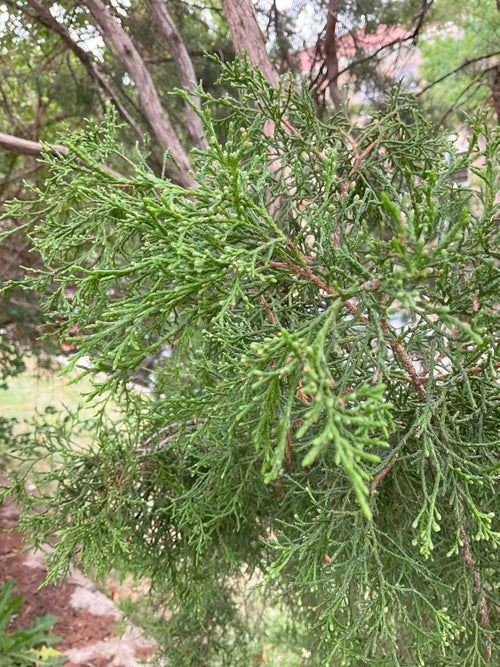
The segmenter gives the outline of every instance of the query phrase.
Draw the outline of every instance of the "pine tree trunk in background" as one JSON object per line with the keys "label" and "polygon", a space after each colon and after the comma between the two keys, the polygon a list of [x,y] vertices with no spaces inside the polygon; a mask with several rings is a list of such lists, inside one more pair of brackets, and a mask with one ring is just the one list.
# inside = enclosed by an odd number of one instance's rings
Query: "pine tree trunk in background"
{"label": "pine tree trunk in background", "polygon": [[324,45],[325,51],[325,63],[327,68],[328,84],[331,100],[336,110],[340,109],[342,102],[342,97],[338,85],[338,78],[339,68],[337,51],[336,30],[338,12],[342,3],[341,0],[329,0],[327,20],[326,24]]}
{"label": "pine tree trunk in background", "polygon": [[[500,126],[500,63],[496,67],[495,77],[492,88],[493,102],[497,118],[497,122]],[[497,0],[497,9],[500,13],[500,0]]]}
{"label": "pine tree trunk in background", "polygon": [[497,65],[496,70],[495,78],[493,83],[492,90],[493,102],[497,118],[497,122],[500,126],[500,65]]}
{"label": "pine tree trunk in background", "polygon": [[176,133],[167,118],[151,76],[134,44],[129,36],[109,12],[101,0],[85,0],[83,4],[87,7],[96,22],[97,27],[106,43],[125,67],[135,83],[146,118],[162,149],[169,151],[176,164],[173,176],[182,185],[189,188],[195,183],[189,172],[191,166],[187,155]]}
{"label": "pine tree trunk in background", "polygon": [[[196,87],[196,76],[192,62],[182,37],[169,12],[163,0],[146,0],[146,4],[152,15],[159,31],[165,40],[167,48],[174,62],[181,86],[187,91],[194,91]],[[190,106],[185,104],[188,131],[195,145],[201,148],[206,148],[206,142],[204,138],[204,132],[200,118]],[[200,109],[199,99],[192,97],[194,104]]]}
{"label": "pine tree trunk in background", "polygon": [[121,116],[131,127],[141,143],[145,140],[144,134],[139,126],[121,102],[116,93],[99,71],[96,66],[90,53],[84,50],[73,38],[68,28],[53,17],[49,10],[36,0],[28,0],[30,6],[35,12],[36,20],[49,29],[60,36],[63,41],[76,56],[84,66],[91,79],[93,79],[111,101]]}
{"label": "pine tree trunk in background", "polygon": [[272,86],[276,87],[279,79],[278,73],[267,53],[264,37],[258,23],[255,9],[251,0],[222,0],[222,7],[229,26],[233,43],[237,52],[246,51],[251,63],[259,67],[265,77]]}

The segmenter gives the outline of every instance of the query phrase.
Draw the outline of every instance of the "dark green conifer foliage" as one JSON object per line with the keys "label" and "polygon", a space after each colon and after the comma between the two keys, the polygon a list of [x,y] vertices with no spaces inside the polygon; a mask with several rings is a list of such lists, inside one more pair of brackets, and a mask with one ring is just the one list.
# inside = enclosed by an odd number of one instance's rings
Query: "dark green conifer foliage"
{"label": "dark green conifer foliage", "polygon": [[[25,201],[14,213],[36,221],[32,239],[47,268],[33,283],[48,294],[47,305],[66,340],[70,334],[78,348],[74,361],[87,354],[92,359],[96,401],[110,396],[121,411],[120,417],[97,416],[92,444],[83,448],[74,443],[78,415],[69,415],[55,426],[39,425],[36,439],[21,454],[26,460],[49,454],[60,464],[35,474],[41,496],[24,496],[21,477],[14,486],[24,503],[23,520],[39,543],[56,534],[50,577],[65,571],[71,558],[102,576],[112,569],[149,578],[172,614],[170,639],[177,663],[245,665],[250,658],[231,652],[236,631],[245,643],[237,601],[241,571],[261,573],[269,599],[280,600],[307,633],[308,664],[457,667],[493,664],[498,613],[495,511],[498,504],[498,397],[497,370],[498,212],[494,203],[497,141],[486,122],[478,122],[466,153],[460,155],[425,123],[411,98],[395,96],[384,109],[354,128],[338,115],[326,123],[318,121],[309,95],[285,80],[276,91],[243,61],[225,66],[221,79],[236,90],[236,97],[223,99],[227,115],[220,133],[209,112],[215,100],[201,92],[209,149],[195,157],[196,187],[188,191],[152,175],[140,161],[120,165],[130,176],[120,180],[101,167],[121,162],[113,122],[64,138],[70,154],[48,158],[52,175],[29,209]],[[128,382],[143,362],[169,344],[173,356],[157,360],[152,394],[137,393]],[[475,187],[456,188],[452,174],[468,165]]]}

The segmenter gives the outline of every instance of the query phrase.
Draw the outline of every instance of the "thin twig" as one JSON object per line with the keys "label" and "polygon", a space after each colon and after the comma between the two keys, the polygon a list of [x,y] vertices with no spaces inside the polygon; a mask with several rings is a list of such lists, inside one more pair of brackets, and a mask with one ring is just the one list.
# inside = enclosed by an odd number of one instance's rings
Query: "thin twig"
{"label": "thin twig", "polygon": [[264,296],[265,295],[260,295],[260,300],[272,324],[275,325],[277,320],[272,310]]}
{"label": "thin twig", "polygon": [[433,81],[419,91],[416,95],[419,96],[424,94],[428,90],[454,74],[471,65],[484,60],[492,58],[500,54],[499,50],[477,57],[465,60],[462,64]]}
{"label": "thin twig", "polygon": [[[418,373],[409,354],[394,337],[390,327],[386,319],[381,319],[381,328],[385,338],[405,369],[419,397],[422,401],[426,401],[426,391],[421,387],[422,379]],[[338,295],[337,291],[330,287],[307,266],[301,267],[291,263],[284,262],[270,261],[268,265],[274,268],[287,269],[298,275],[308,278],[321,289],[326,293],[332,295]],[[354,301],[349,299],[342,302],[352,315],[358,315],[358,306]],[[376,280],[366,282],[365,285],[373,289],[378,288],[381,284]],[[366,324],[368,321],[368,317],[362,314],[359,319]]]}
{"label": "thin twig", "polygon": [[393,336],[388,323],[386,319],[381,319],[381,328],[387,341],[405,369],[410,378],[416,392],[422,401],[426,401],[427,398],[425,390],[421,386],[422,382],[421,378],[417,371],[409,354]]}
{"label": "thin twig", "polygon": [[361,153],[356,153],[353,162],[351,169],[348,176],[347,180],[340,184],[340,188],[342,195],[342,199],[345,199],[354,180],[354,177],[362,164],[366,159],[379,142],[378,138],[369,144]]}
{"label": "thin twig", "polygon": [[383,44],[367,55],[351,62],[338,72],[337,76],[339,77],[343,74],[357,67],[357,66],[375,58],[383,51],[397,45],[401,45],[411,40],[415,45],[416,43],[422,28],[426,13],[432,4],[432,1],[423,0],[423,4],[421,9],[413,18],[412,24],[416,24],[412,31],[407,33],[404,37],[398,37],[385,44]]}
{"label": "thin twig", "polygon": [[[488,628],[490,623],[486,596],[482,586],[480,575],[476,568],[476,563],[473,556],[468,536],[463,525],[461,525],[459,531],[464,559],[465,564],[470,571],[474,582],[474,585],[480,596],[480,612],[481,626],[484,628]],[[488,659],[491,658],[492,650],[491,642],[487,639],[485,646],[485,648]],[[456,518],[460,521],[460,515]]]}
{"label": "thin twig", "polygon": [[298,380],[295,395],[300,401],[307,405],[310,404],[314,397],[314,396],[310,394],[306,394],[302,391],[302,387],[303,385],[301,380]]}
{"label": "thin twig", "polygon": [[[308,278],[328,295],[338,296],[338,292],[330,287],[307,266],[301,267],[289,262],[280,262],[272,260],[268,263],[270,267],[275,268],[289,270],[298,275]],[[350,313],[354,315],[358,314],[358,308],[356,304],[353,300],[345,300],[343,303]],[[361,315],[360,320],[365,323],[369,320],[366,315]],[[365,286],[370,282],[372,286],[376,284],[375,281],[366,281]]]}
{"label": "thin twig", "polygon": [[391,470],[398,457],[398,453],[396,453],[391,459],[388,463],[383,469],[383,470],[378,473],[373,480],[370,486],[370,495],[372,496],[376,493],[378,485]]}
{"label": "thin twig", "polygon": [[288,466],[291,466],[292,461],[291,454],[291,435],[290,431],[288,431],[286,436],[285,455],[286,461]]}
{"label": "thin twig", "polygon": [[[467,375],[473,374],[477,374],[481,373],[487,369],[487,367],[479,365],[472,368],[464,370]],[[452,377],[452,373],[446,373],[440,374],[434,376],[433,380],[442,380],[447,378]],[[424,384],[430,381],[430,377],[428,376],[420,376],[419,379],[420,384]],[[493,362],[493,368],[497,369],[500,368],[500,362]]]}

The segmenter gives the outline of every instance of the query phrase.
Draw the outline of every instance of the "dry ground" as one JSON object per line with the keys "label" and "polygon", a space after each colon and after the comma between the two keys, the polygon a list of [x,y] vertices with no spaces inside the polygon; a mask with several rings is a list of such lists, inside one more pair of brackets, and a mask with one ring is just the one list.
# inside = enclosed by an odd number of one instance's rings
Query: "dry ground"
{"label": "dry ground", "polygon": [[55,632],[62,640],[55,648],[68,657],[67,667],[137,667],[154,651],[152,643],[142,638],[137,628],[127,627],[125,633],[121,635],[120,613],[112,601],[77,571],[58,585],[49,585],[40,589],[46,573],[43,553],[23,550],[22,535],[16,530],[18,514],[16,506],[7,504],[0,508],[0,584],[10,578],[14,579],[17,593],[23,595],[24,601],[16,624],[22,627],[34,620],[38,615],[55,614],[59,618],[54,627]]}

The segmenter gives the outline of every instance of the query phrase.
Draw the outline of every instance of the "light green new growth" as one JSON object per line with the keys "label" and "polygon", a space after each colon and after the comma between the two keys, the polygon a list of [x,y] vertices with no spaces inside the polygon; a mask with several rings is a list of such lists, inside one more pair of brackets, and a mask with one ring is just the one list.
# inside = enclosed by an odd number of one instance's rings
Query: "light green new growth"
{"label": "light green new growth", "polygon": [[[41,424],[22,456],[55,455],[62,464],[37,476],[42,497],[24,496],[24,519],[40,542],[56,534],[50,577],[65,571],[71,558],[101,575],[114,569],[150,578],[158,596],[173,614],[165,633],[166,653],[175,664],[250,665],[236,599],[242,569],[262,574],[268,599],[280,600],[306,635],[307,664],[455,667],[495,664],[494,631],[498,621],[497,570],[498,392],[497,373],[498,215],[494,191],[498,142],[486,122],[478,122],[467,151],[460,155],[425,122],[411,98],[398,96],[355,128],[337,115],[325,123],[318,121],[309,95],[286,80],[274,91],[243,61],[224,66],[222,78],[237,94],[217,100],[201,91],[202,118],[210,148],[194,156],[196,188],[185,190],[146,171],[140,156],[121,156],[114,120],[64,139],[70,153],[49,157],[51,177],[30,204],[14,205],[9,214],[37,221],[31,236],[47,267],[32,283],[46,294],[46,307],[63,338],[79,348],[71,364],[88,355],[97,396],[110,394],[123,411],[120,419],[96,418],[94,445],[83,451],[73,443],[74,414],[53,427]],[[137,393],[129,382],[153,357],[152,394]],[[473,187],[456,187],[452,175],[467,165]],[[128,175],[121,180],[102,168],[103,163]],[[214,105],[226,111],[223,121],[211,116]],[[169,358],[159,353],[167,346],[174,350]],[[242,640],[234,643],[231,627]]]}

